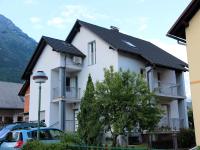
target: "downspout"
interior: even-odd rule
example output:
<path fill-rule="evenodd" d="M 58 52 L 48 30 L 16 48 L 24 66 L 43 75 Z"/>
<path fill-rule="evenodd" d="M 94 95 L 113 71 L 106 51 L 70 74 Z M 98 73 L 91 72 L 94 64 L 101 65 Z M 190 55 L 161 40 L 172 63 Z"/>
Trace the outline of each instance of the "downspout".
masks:
<path fill-rule="evenodd" d="M 147 72 L 147 83 L 150 90 L 150 85 L 149 76 L 150 72 L 154 69 L 153 68 L 152 66 Z"/>
<path fill-rule="evenodd" d="M 67 72 L 66 67 L 66 56 L 65 54 L 64 61 L 64 91 L 65 95 L 64 93 L 64 97 L 66 100 L 66 70 Z M 64 103 L 63 116 L 64 121 L 63 123 L 64 131 L 65 129 L 66 125 L 65 127 L 66 122 L 65 109 L 65 100 Z"/>

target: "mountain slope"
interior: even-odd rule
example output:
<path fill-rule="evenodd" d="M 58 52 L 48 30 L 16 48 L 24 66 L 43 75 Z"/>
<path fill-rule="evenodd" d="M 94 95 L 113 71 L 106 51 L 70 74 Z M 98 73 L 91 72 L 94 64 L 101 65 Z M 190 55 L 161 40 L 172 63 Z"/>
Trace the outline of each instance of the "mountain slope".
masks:
<path fill-rule="evenodd" d="M 12 21 L 0 14 L 0 80 L 4 81 L 17 82 L 21 82 L 20 78 L 31 56 L 32 55 L 37 43 L 20 29 L 16 26 L 15 25 Z"/>

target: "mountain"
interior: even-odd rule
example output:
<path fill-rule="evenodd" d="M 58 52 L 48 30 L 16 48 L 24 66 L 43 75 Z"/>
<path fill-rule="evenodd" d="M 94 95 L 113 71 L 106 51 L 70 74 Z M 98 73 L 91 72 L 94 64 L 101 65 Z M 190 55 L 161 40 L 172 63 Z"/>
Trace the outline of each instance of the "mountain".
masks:
<path fill-rule="evenodd" d="M 10 20 L 4 16 L 0 14 L 0 80 L 2 81 L 17 82 L 21 82 L 21 76 L 29 60 L 32 55 L 35 48 L 37 44 L 36 41 L 31 38 L 26 34 L 19 28 Z"/>

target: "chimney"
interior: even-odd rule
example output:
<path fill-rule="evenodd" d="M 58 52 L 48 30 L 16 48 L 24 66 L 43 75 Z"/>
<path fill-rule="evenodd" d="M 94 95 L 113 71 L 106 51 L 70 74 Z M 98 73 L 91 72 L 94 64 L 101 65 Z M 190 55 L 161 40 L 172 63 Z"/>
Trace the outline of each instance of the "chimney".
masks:
<path fill-rule="evenodd" d="M 119 28 L 115 26 L 110 26 L 110 28 L 111 30 L 119 32 Z"/>

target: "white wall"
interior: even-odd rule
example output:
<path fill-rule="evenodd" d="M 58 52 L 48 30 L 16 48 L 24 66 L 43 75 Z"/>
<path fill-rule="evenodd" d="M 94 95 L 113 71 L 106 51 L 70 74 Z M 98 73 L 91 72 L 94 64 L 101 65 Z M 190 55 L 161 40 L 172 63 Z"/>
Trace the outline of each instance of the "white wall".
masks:
<path fill-rule="evenodd" d="M 80 86 L 81 90 L 81 96 L 82 94 L 84 89 L 85 89 L 89 73 L 91 74 L 92 78 L 94 83 L 99 80 L 103 80 L 104 78 L 104 73 L 103 69 L 105 68 L 109 68 L 112 65 L 116 71 L 118 68 L 118 54 L 116 50 L 109 49 L 109 45 L 92 32 L 85 28 L 86 27 L 81 27 L 80 30 L 75 37 L 71 43 L 86 55 L 86 57 L 84 60 L 83 68 L 80 73 L 79 71 L 78 78 L 78 85 Z M 95 40 L 96 42 L 96 63 L 97 64 L 88 66 L 88 57 L 87 59 L 88 51 L 88 43 Z"/>
<path fill-rule="evenodd" d="M 45 72 L 48 77 L 48 81 L 47 79 L 46 83 L 42 84 L 41 105 L 41 111 L 44 110 L 45 112 L 45 122 L 47 125 L 48 127 L 49 123 L 49 119 L 50 101 L 51 93 L 50 95 L 51 79 L 51 69 L 55 68 L 60 66 L 60 53 L 58 53 L 54 51 L 52 51 L 52 49 L 48 44 L 44 49 L 33 70 L 33 74 L 34 73 L 41 70 Z M 29 119 L 30 121 L 34 121 L 38 119 L 37 115 L 38 107 L 38 84 L 33 81 L 32 76 L 34 75 L 31 75 L 30 80 L 30 102 Z"/>
<path fill-rule="evenodd" d="M 144 60 L 141 59 L 136 56 L 125 53 L 119 52 L 118 55 L 118 66 L 119 70 L 121 68 L 123 70 L 130 70 L 131 72 L 140 73 L 141 68 L 142 69 L 145 69 L 145 64 Z"/>

